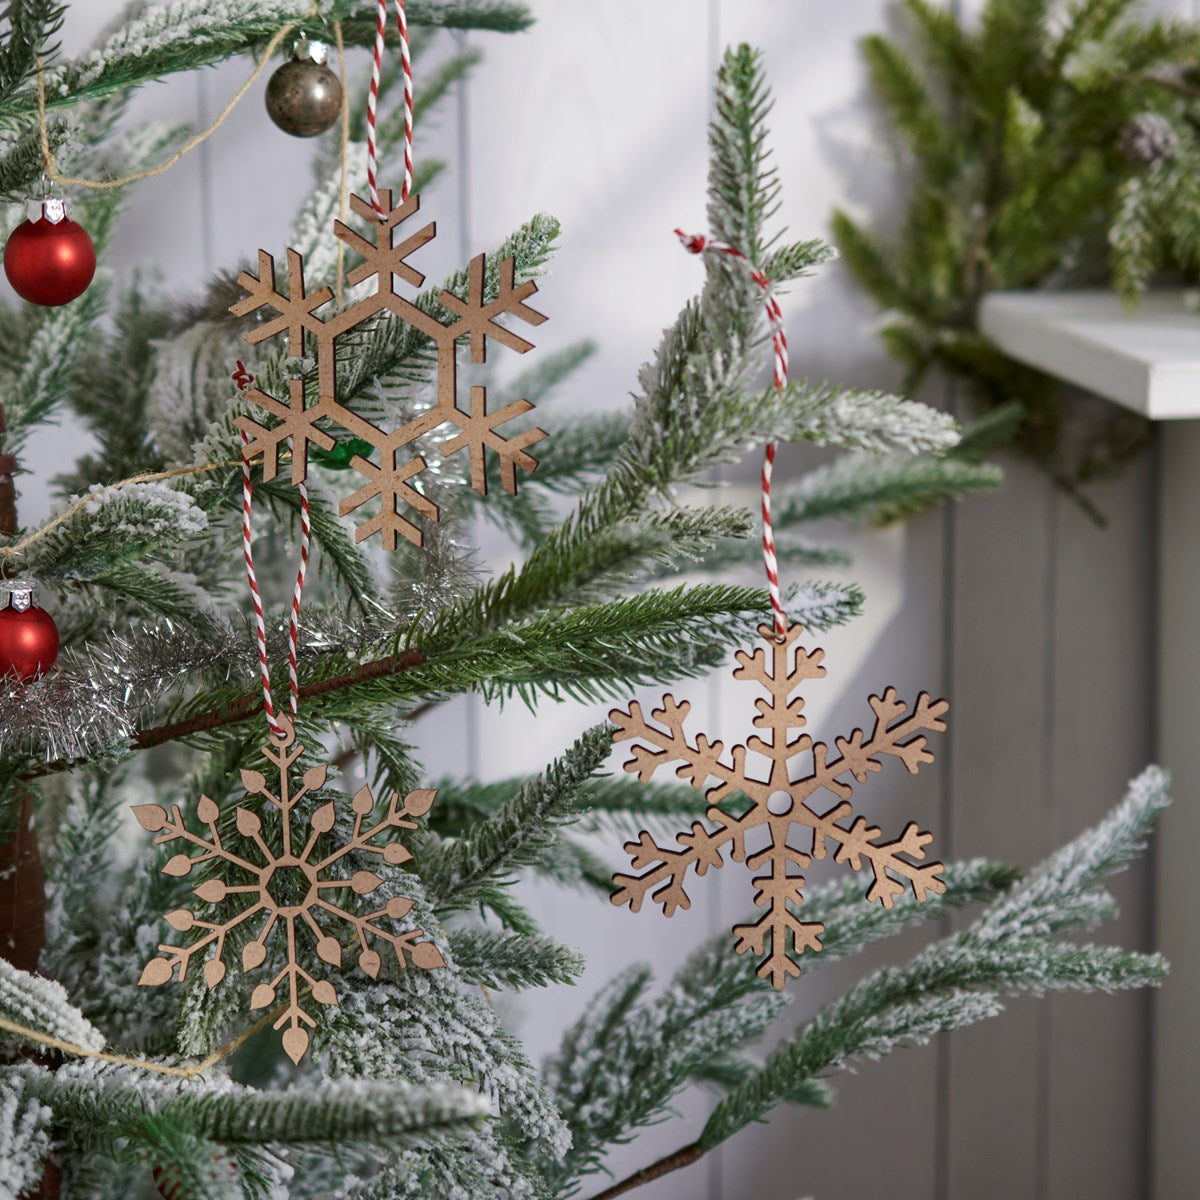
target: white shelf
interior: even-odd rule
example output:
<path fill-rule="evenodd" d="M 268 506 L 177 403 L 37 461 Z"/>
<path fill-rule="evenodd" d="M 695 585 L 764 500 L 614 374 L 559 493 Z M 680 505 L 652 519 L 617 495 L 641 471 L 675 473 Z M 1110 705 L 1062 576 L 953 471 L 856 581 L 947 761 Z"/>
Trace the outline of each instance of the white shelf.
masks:
<path fill-rule="evenodd" d="M 981 310 L 980 327 L 1009 356 L 1114 401 L 1153 420 L 1200 419 L 1200 314 L 1186 309 L 1182 290 L 1151 292 L 1134 311 L 1126 311 L 1116 296 L 1109 291 L 1041 292 L 996 292 L 985 298 Z"/>

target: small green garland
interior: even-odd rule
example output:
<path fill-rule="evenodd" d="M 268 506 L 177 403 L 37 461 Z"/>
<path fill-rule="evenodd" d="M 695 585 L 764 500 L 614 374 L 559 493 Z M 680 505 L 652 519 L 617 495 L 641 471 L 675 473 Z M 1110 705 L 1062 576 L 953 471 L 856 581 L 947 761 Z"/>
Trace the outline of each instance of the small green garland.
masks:
<path fill-rule="evenodd" d="M 973 396 L 988 408 L 1018 400 L 1025 412 L 1015 443 L 1099 518 L 1081 486 L 1114 472 L 1145 447 L 1149 428 L 1140 418 L 1115 410 L 1081 437 L 1065 437 L 1068 413 L 1058 381 L 1006 358 L 978 329 L 979 303 L 990 290 L 1112 286 L 1129 305 L 1157 278 L 1194 279 L 1200 269 L 1200 24 L 1143 19 L 1136 0 L 989 0 L 976 28 L 966 29 L 948 8 L 929 0 L 904 0 L 913 52 L 878 34 L 862 42 L 874 87 L 889 120 L 912 154 L 915 166 L 905 222 L 892 243 L 871 235 L 841 210 L 834 215 L 834 236 L 851 271 L 889 315 L 880 333 L 888 352 L 907 367 L 906 390 L 911 390 L 933 365 L 966 382 Z"/>

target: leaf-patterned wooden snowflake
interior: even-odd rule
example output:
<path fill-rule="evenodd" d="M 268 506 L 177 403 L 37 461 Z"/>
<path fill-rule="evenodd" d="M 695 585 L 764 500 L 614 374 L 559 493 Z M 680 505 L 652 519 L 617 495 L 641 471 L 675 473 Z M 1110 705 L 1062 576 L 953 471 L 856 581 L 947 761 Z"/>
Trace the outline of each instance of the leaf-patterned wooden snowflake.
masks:
<path fill-rule="evenodd" d="M 285 334 L 290 358 L 316 355 L 316 397 L 302 380 L 291 380 L 286 401 L 254 388 L 244 394 L 278 422 L 271 425 L 243 415 L 234 424 L 250 437 L 244 451 L 247 460 L 261 456 L 266 481 L 276 476 L 282 453 L 291 447 L 291 481 L 296 484 L 307 478 L 309 447 L 331 451 L 335 427 L 369 445 L 373 458 L 355 454 L 348 463 L 366 482 L 340 502 L 342 516 L 377 498 L 381 509 L 355 531 L 358 542 L 378 532 L 386 549 L 395 550 L 400 536 L 420 547 L 423 533 L 404 513 L 409 509 L 437 522 L 439 508 L 412 484 L 427 465 L 424 458 L 406 451 L 415 440 L 447 424 L 459 431 L 437 446 L 443 458 L 467 451 L 473 489 L 487 494 L 486 453 L 497 456 L 502 489 L 515 495 L 517 469 L 531 473 L 538 464 L 528 449 L 548 434 L 535 426 L 507 436 L 502 427 L 534 407 L 528 400 L 515 400 L 489 412 L 485 386 L 471 386 L 467 407 L 458 406 L 457 342 L 468 339 L 472 363 L 484 363 L 490 340 L 524 354 L 534 346 L 498 321 L 506 314 L 530 325 L 541 325 L 547 318 L 524 302 L 538 290 L 534 281 L 515 282 L 515 259 L 503 259 L 489 284 L 486 258 L 482 253 L 470 261 L 465 299 L 443 289 L 436 299 L 448 319 L 443 322 L 433 305 L 422 306 L 396 293 L 396 278 L 418 289 L 426 278 L 407 261 L 409 256 L 436 236 L 436 224 L 429 223 L 395 242 L 401 226 L 420 211 L 416 194 L 393 209 L 389 190 L 378 193 L 388 216 L 378 219 L 368 200 L 352 195 L 350 208 L 367 223 L 368 239 L 337 219 L 333 234 L 364 261 L 347 274 L 351 286 L 375 278 L 375 291 L 325 318 L 317 313 L 334 298 L 330 287 L 306 291 L 301 254 L 287 250 L 287 291 L 278 288 L 273 257 L 260 249 L 257 275 L 243 271 L 237 281 L 249 294 L 229 309 L 241 317 L 266 308 L 278 313 L 243 335 L 251 345 Z M 437 395 L 433 406 L 395 430 L 384 431 L 346 406 L 339 393 L 337 339 L 387 311 L 426 336 L 437 348 Z"/>
<path fill-rule="evenodd" d="M 679 850 L 659 847 L 647 831 L 625 846 L 639 875 L 616 874 L 612 902 L 638 911 L 648 893 L 668 917 L 691 904 L 683 884 L 689 867 L 702 877 L 710 867 L 721 868 L 723 851 L 755 872 L 755 903 L 766 911 L 755 923 L 734 926 L 736 952 L 761 955 L 757 973 L 779 987 L 801 971 L 796 958 L 806 950 L 820 951 L 823 925 L 798 918 L 805 878 L 798 873 L 835 846 L 834 860 L 859 870 L 869 862 L 874 877 L 865 898 L 887 907 L 910 886 L 917 900 L 945 891 L 940 861 L 917 867 L 932 836 L 911 822 L 894 841 L 879 841 L 881 830 L 859 815 L 848 828 L 838 823 L 852 814 L 850 776 L 860 784 L 882 767 L 882 755 L 900 759 L 912 774 L 934 759 L 920 730 L 944 731 L 948 703 L 921 693 L 911 711 L 891 687 L 868 700 L 877 720 L 869 736 L 859 729 L 835 740 L 835 751 L 798 730 L 805 726 L 804 699 L 791 696 L 805 680 L 824 677 L 823 650 L 807 651 L 797 643 L 803 629 L 795 624 L 781 637 L 766 623 L 758 628 L 768 647 L 736 652 L 735 679 L 757 683 L 769 696 L 757 699 L 753 725 L 764 733 L 732 747 L 728 763 L 722 756 L 724 745 L 700 734 L 691 742 L 683 727 L 691 706 L 666 694 L 648 722 L 638 701 L 609 713 L 616 727 L 614 742 L 639 740 L 624 768 L 646 783 L 660 767 L 679 761 L 676 774 L 698 789 L 717 779 L 707 791 L 709 828 L 699 821 L 676 838 Z M 763 756 L 770 764 L 766 779 L 748 772 L 748 751 Z M 748 855 L 746 835 L 766 826 L 768 845 Z M 838 801 L 822 814 L 809 801 L 822 788 Z M 799 779 L 790 778 L 793 760 L 810 754 L 811 769 Z M 752 804 L 739 816 L 721 805 L 741 794 Z M 788 844 L 793 832 L 811 835 L 804 849 Z"/>
<path fill-rule="evenodd" d="M 225 878 L 208 877 L 193 889 L 200 901 L 234 909 L 225 919 L 207 920 L 184 908 L 166 914 L 166 920 L 178 933 L 202 932 L 189 946 L 159 945 L 160 955 L 147 962 L 139 983 L 154 987 L 185 976 L 193 959 L 207 951 L 203 974 L 210 989 L 226 978 L 225 948 L 230 933 L 249 922 L 258 924 L 253 937 L 241 946 L 241 966 L 247 973 L 282 958 L 283 964 L 273 978 L 256 986 L 250 1000 L 251 1011 L 276 1005 L 280 986 L 285 984 L 285 997 L 273 1028 L 288 1026 L 281 1039 L 286 1052 L 298 1064 L 307 1051 L 315 1019 L 304 1006 L 309 997 L 322 1006 L 338 1003 L 334 984 L 309 972 L 302 964 L 302 944 L 312 944 L 319 960 L 340 968 L 345 948 L 341 935 L 352 935 L 359 949 L 358 966 L 373 979 L 379 974 L 383 961 L 373 942 L 391 946 L 399 965 L 430 969 L 445 966 L 440 950 L 417 929 L 393 933 L 378 923 L 402 921 L 412 907 L 412 900 L 394 896 L 382 907 L 360 914 L 345 906 L 340 897 L 348 892 L 360 897 L 373 893 L 384 881 L 370 869 L 344 870 L 347 856 L 376 855 L 393 866 L 410 860 L 411 852 L 398 840 L 379 841 L 388 831 L 417 829 L 416 819 L 429 812 L 437 792 L 417 789 L 402 799 L 394 792 L 383 817 L 371 823 L 376 801 L 367 785 L 350 800 L 355 823 L 349 840 L 331 846 L 337 813 L 333 801 L 317 807 L 303 823 L 292 819 L 298 804 L 326 782 L 326 765 L 308 767 L 295 789 L 288 773 L 303 751 L 286 716 L 278 716 L 285 736 L 271 739 L 262 751 L 278 771 L 278 794 L 271 790 L 264 773 L 246 768 L 240 773 L 247 795 L 260 797 L 279 812 L 279 838 L 264 838 L 264 821 L 250 807 L 238 806 L 234 823 L 242 844 L 236 853 L 218 831 L 219 805 L 202 795 L 195 814 L 210 832 L 203 836 L 188 829 L 178 805 L 169 812 L 153 803 L 133 807 L 141 827 L 157 834 L 155 845 L 179 840 L 199 852 L 175 854 L 162 869 L 166 875 L 184 877 L 200 864 L 216 860 L 223 864 Z M 296 849 L 297 833 L 304 844 Z"/>

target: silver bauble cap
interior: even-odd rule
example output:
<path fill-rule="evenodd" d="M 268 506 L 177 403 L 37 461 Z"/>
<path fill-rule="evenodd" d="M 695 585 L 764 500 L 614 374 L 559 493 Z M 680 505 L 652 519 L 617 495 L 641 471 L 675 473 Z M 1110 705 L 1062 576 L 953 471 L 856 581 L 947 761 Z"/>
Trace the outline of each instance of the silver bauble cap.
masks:
<path fill-rule="evenodd" d="M 293 56 L 296 60 L 313 62 L 319 65 L 324 65 L 327 61 L 329 50 L 327 43 L 301 35 L 293 46 Z"/>
<path fill-rule="evenodd" d="M 33 579 L 0 579 L 0 610 L 10 608 L 18 612 L 22 612 L 38 604 L 38 584 Z"/>
<path fill-rule="evenodd" d="M 27 220 L 35 222 L 43 219 L 52 224 L 57 224 L 66 218 L 67 214 L 65 201 L 61 197 L 46 196 L 27 198 L 25 202 Z"/>

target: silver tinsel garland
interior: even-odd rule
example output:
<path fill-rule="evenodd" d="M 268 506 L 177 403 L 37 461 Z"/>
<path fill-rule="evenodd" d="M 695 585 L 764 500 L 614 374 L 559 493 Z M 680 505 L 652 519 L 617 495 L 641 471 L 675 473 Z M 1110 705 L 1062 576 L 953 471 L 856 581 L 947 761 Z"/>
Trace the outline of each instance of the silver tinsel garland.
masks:
<path fill-rule="evenodd" d="M 214 620 L 190 629 L 172 621 L 116 633 L 64 654 L 55 668 L 31 683 L 0 675 L 0 758 L 34 758 L 49 762 L 123 754 L 131 738 L 171 693 L 202 681 L 209 686 L 231 683 L 250 692 L 257 686 L 257 647 L 251 623 L 235 624 Z M 300 658 L 343 654 L 357 659 L 368 644 L 388 636 L 413 619 L 380 609 L 353 623 L 329 610 L 311 612 L 301 631 Z M 268 631 L 268 650 L 273 663 L 286 662 L 286 635 L 282 627 Z M 436 613 L 440 604 L 429 594 L 425 611 Z M 420 606 L 415 595 L 405 607 Z"/>
<path fill-rule="evenodd" d="M 48 762 L 122 752 L 136 729 L 139 719 L 168 688 L 201 674 L 209 675 L 220 668 L 229 676 L 231 664 L 245 661 L 252 648 L 248 630 L 223 623 L 211 623 L 202 629 L 188 629 L 170 622 L 125 633 L 110 633 L 103 639 L 63 655 L 58 666 L 29 684 L 9 677 L 0 677 L 0 755 L 41 758 Z"/>

